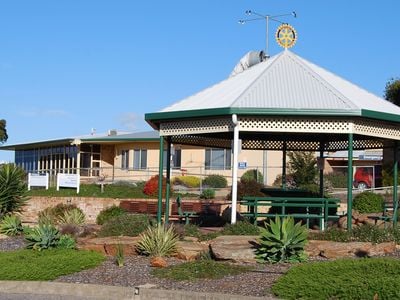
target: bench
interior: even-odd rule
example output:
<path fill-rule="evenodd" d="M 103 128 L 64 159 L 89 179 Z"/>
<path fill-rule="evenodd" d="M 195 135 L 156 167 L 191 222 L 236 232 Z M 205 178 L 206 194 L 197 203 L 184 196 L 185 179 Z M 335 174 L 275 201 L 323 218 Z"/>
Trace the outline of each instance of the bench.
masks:
<path fill-rule="evenodd" d="M 336 214 L 336 210 L 340 202 L 340 199 L 332 198 L 321 198 L 299 197 L 252 197 L 248 196 L 243 198 L 238 202 L 242 205 L 247 206 L 247 212 L 241 214 L 250 218 L 255 225 L 258 217 L 273 217 L 277 216 L 282 217 L 292 216 L 293 218 L 306 219 L 308 228 L 310 219 L 318 219 L 321 230 L 326 227 L 328 220 L 333 219 L 337 219 L 340 217 Z M 275 208 L 276 206 L 277 210 L 275 213 L 270 212 L 266 213 L 258 212 L 258 207 L 262 207 L 260 206 Z M 296 209 L 304 207 L 305 211 L 300 213 L 297 212 L 291 213 L 289 209 Z M 335 210 L 334 214 L 330 213 L 330 210 Z"/>
<path fill-rule="evenodd" d="M 176 200 L 178 216 L 181 223 L 182 222 L 184 218 L 185 222 L 185 225 L 190 223 L 190 219 L 199 217 L 199 216 L 198 212 L 194 211 L 189 211 L 183 210 L 183 206 L 181 196 L 179 195 Z"/>

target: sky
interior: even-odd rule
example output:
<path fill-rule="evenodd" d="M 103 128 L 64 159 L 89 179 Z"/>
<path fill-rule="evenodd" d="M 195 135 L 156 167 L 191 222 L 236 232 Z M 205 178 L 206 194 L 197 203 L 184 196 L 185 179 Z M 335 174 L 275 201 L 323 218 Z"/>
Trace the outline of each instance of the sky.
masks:
<path fill-rule="evenodd" d="M 131 132 L 151 130 L 144 120 L 144 114 L 158 111 L 184 98 L 227 78 L 239 59 L 250 50 L 264 50 L 266 36 L 265 21 L 255 21 L 240 25 L 237 20 L 246 19 L 245 11 L 250 10 L 266 15 L 279 15 L 296 11 L 297 17 L 281 17 L 280 21 L 290 23 L 297 31 L 298 41 L 291 51 L 381 97 L 389 78 L 400 78 L 400 58 L 399 19 L 400 1 L 396 0 L 231 0 L 155 0 L 151 1 L 129 0 L 63 0 L 57 1 L 5 0 L 0 2 L 0 118 L 6 120 L 9 139 L 5 145 L 89 134 L 94 127 L 99 134 L 114 129 Z M 279 23 L 270 21 L 269 26 L 269 55 L 277 54 L 282 50 L 275 42 L 274 35 Z M 9 151 L 0 151 L 0 161 L 12 161 L 15 155 Z"/>

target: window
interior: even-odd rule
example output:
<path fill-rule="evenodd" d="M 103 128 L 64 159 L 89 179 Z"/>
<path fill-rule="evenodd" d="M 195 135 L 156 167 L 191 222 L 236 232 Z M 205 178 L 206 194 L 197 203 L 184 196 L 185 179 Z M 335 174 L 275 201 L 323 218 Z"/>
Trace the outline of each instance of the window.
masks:
<path fill-rule="evenodd" d="M 220 170 L 227 170 L 231 169 L 231 154 L 230 150 L 222 149 L 206 149 L 205 154 L 205 169 Z"/>
<path fill-rule="evenodd" d="M 174 169 L 180 169 L 181 167 L 181 149 L 173 149 L 175 150 L 171 151 L 171 168 Z M 163 166 L 165 170 L 167 166 L 167 150 L 164 150 L 163 162 Z"/>
<path fill-rule="evenodd" d="M 135 149 L 134 152 L 134 156 L 133 169 L 135 170 L 146 169 L 147 167 L 147 149 Z"/>
<path fill-rule="evenodd" d="M 129 150 L 122 150 L 121 153 L 121 169 L 128 169 L 129 167 Z"/>

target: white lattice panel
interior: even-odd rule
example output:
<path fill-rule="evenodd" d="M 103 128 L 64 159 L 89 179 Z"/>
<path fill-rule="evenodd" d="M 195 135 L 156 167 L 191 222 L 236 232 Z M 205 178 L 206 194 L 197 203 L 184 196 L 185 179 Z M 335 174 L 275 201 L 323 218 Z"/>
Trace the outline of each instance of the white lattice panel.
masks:
<path fill-rule="evenodd" d="M 358 120 L 354 122 L 354 133 L 364 135 L 384 138 L 398 140 L 400 140 L 400 126 L 389 124 L 384 122 L 374 121 L 362 120 Z"/>
<path fill-rule="evenodd" d="M 232 126 L 232 122 L 230 118 L 218 118 L 220 119 L 188 120 L 179 121 L 164 123 L 160 123 L 160 135 L 163 136 L 179 135 L 192 134 L 213 133 L 222 132 L 228 132 L 233 130 Z"/>
<path fill-rule="evenodd" d="M 344 120 L 313 118 L 297 118 L 285 117 L 277 118 L 241 117 L 240 120 L 240 130 L 243 131 L 272 132 L 303 132 L 307 133 L 311 132 L 320 133 L 347 133 L 351 132 L 352 126 L 351 122 Z"/>

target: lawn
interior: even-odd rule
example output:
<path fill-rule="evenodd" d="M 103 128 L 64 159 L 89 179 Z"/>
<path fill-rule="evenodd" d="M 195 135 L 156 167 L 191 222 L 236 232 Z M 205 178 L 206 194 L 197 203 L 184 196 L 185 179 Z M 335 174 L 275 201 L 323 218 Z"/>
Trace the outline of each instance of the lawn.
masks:
<path fill-rule="evenodd" d="M 92 268 L 97 266 L 103 262 L 105 258 L 100 253 L 89 251 L 65 250 L 59 250 L 55 249 L 51 250 L 35 251 L 25 249 L 14 251 L 0 252 L 0 280 L 30 280 L 34 281 L 45 280 L 53 280 L 60 276 L 77 272 L 86 269 Z"/>

